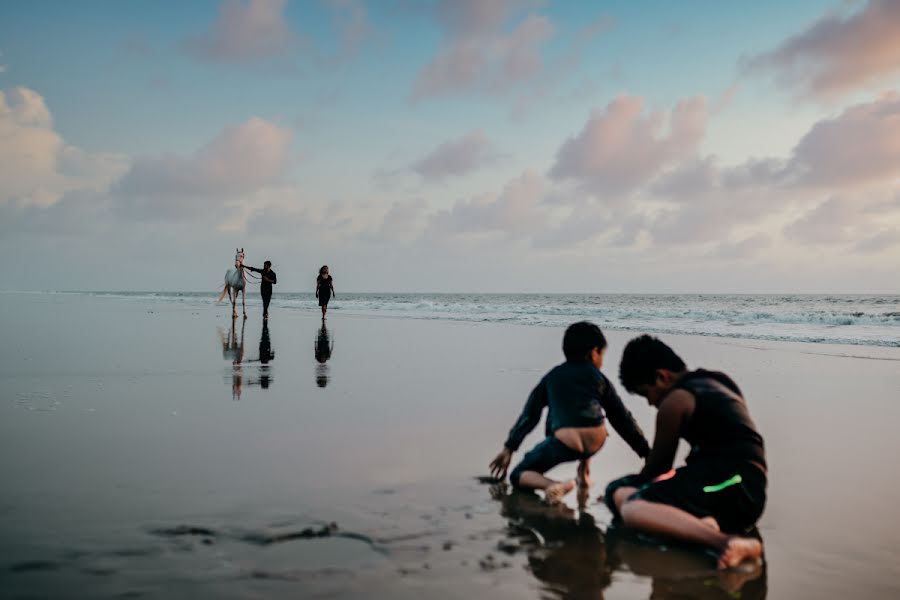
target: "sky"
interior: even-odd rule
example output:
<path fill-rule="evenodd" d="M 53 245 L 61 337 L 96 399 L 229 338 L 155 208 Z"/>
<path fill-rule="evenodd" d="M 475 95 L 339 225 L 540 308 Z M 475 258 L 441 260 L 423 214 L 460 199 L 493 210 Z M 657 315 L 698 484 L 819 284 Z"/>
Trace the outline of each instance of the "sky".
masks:
<path fill-rule="evenodd" d="M 550 0 L 403 0 L 43 1 L 0 2 L 0 249 L 5 259 L 2 290 L 218 290 L 238 247 L 252 266 L 271 259 L 282 292 L 312 290 L 319 267 L 328 263 L 339 292 L 728 293 L 900 293 L 900 3 L 892 0 L 725 3 L 714 1 L 653 2 Z"/>

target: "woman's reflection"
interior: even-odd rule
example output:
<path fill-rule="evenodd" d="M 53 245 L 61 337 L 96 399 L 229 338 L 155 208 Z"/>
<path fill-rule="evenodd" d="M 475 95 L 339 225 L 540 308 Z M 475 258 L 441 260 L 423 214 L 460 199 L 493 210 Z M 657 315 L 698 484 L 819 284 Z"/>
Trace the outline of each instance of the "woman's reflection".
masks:
<path fill-rule="evenodd" d="M 334 347 L 334 343 L 330 336 L 326 325 L 323 323 L 318 331 L 316 340 L 314 346 L 314 354 L 317 362 L 316 371 L 316 381 L 318 386 L 323 388 L 328 384 L 329 378 L 329 370 L 326 362 L 331 358 Z"/>
<path fill-rule="evenodd" d="M 244 355 L 244 336 L 246 320 L 243 320 L 239 340 L 236 334 L 236 319 L 233 317 L 230 330 L 227 337 L 220 327 L 218 330 L 222 347 L 223 358 L 232 362 L 231 374 L 232 392 L 232 396 L 233 400 L 239 400 L 242 392 L 243 380 L 242 366 Z"/>

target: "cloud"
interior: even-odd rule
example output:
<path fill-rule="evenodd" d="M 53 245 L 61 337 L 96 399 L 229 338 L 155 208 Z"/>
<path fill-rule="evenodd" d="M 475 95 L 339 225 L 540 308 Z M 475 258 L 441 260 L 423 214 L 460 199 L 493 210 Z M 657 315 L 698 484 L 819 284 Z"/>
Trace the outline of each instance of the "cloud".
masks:
<path fill-rule="evenodd" d="M 887 201 L 877 201 L 847 196 L 833 196 L 818 205 L 785 227 L 784 235 L 794 243 L 817 245 L 825 245 L 855 243 L 862 249 L 872 251 L 884 248 L 893 241 L 892 231 L 896 231 L 896 227 L 891 227 L 889 223 L 900 224 L 900 197 Z"/>
<path fill-rule="evenodd" d="M 522 237 L 534 233 L 547 223 L 548 210 L 542 203 L 546 190 L 546 182 L 538 173 L 529 170 L 507 184 L 499 195 L 482 195 L 469 200 L 460 200 L 449 210 L 441 210 L 433 216 L 429 229 L 431 233 L 447 234 L 499 233 L 512 237 Z"/>
<path fill-rule="evenodd" d="M 226 128 L 222 133 L 189 158 L 172 155 L 156 157 L 137 157 L 127 173 L 113 185 L 111 192 L 122 201 L 118 207 L 127 214 L 171 219 L 194 216 L 204 211 L 224 206 L 229 200 L 256 192 L 267 186 L 280 182 L 288 164 L 290 143 L 292 135 L 289 128 L 282 128 L 259 118 L 254 117 L 242 124 Z"/>
<path fill-rule="evenodd" d="M 664 167 L 696 153 L 705 133 L 707 118 L 706 100 L 700 97 L 683 100 L 669 113 L 659 111 L 644 115 L 644 101 L 641 97 L 621 96 L 610 102 L 604 111 L 594 111 L 580 133 L 566 141 L 557 153 L 555 162 L 548 175 L 556 181 L 573 180 L 589 191 L 598 194 L 626 192 L 649 181 Z"/>
<path fill-rule="evenodd" d="M 869 88 L 886 82 L 890 77 L 900 73 L 900 3 L 895 0 L 871 0 L 858 12 L 848 15 L 831 14 L 822 18 L 805 31 L 789 38 L 773 50 L 747 60 L 744 66 L 747 71 L 773 71 L 779 84 L 798 89 L 804 95 L 819 99 L 832 99 L 862 88 Z"/>
<path fill-rule="evenodd" d="M 186 40 L 183 45 L 184 49 L 194 57 L 204 60 L 223 63 L 246 63 L 275 58 L 285 54 L 300 41 L 290 29 L 284 17 L 285 0 L 224 0 L 219 7 L 219 15 L 205 34 Z"/>
<path fill-rule="evenodd" d="M 731 241 L 727 241 L 720 244 L 709 254 L 716 258 L 730 260 L 738 260 L 752 258 L 758 255 L 760 251 L 772 246 L 772 239 L 768 234 L 758 233 L 735 242 Z"/>
<path fill-rule="evenodd" d="M 533 245 L 537 248 L 560 248 L 573 247 L 583 242 L 617 231 L 620 218 L 624 217 L 624 211 L 611 211 L 600 203 L 587 198 L 579 197 L 570 203 L 568 215 L 558 224 L 544 223 L 540 230 L 534 232 Z"/>
<path fill-rule="evenodd" d="M 413 98 L 420 99 L 476 91 L 500 93 L 508 91 L 536 78 L 543 70 L 541 47 L 555 34 L 555 27 L 547 17 L 529 13 L 508 32 L 505 27 L 515 19 L 520 11 L 535 6 L 534 1 L 498 0 L 494 2 L 484 2 L 480 0 L 439 0 L 434 7 L 435 16 L 445 31 L 444 45 L 438 53 L 419 73 L 414 85 Z"/>
<path fill-rule="evenodd" d="M 393 202 L 385 214 L 379 227 L 373 232 L 364 236 L 365 241 L 394 243 L 398 242 L 403 243 L 411 242 L 420 236 L 427 219 L 428 204 L 422 199 L 413 199 L 415 200 Z"/>
<path fill-rule="evenodd" d="M 328 0 L 328 4 L 332 8 L 337 38 L 339 42 L 339 48 L 337 52 L 337 60 L 344 60 L 356 55 L 364 43 L 374 35 L 374 30 L 369 21 L 365 5 L 358 0 Z"/>
<path fill-rule="evenodd" d="M 124 159 L 118 155 L 90 153 L 67 144 L 53 128 L 53 118 L 42 96 L 34 90 L 18 87 L 7 93 L 0 91 L 0 203 L 14 202 L 19 206 L 52 204 L 68 191 L 86 189 L 94 190 L 106 187 L 111 179 L 125 168 Z"/>
<path fill-rule="evenodd" d="M 883 251 L 900 245 L 900 228 L 886 229 L 871 237 L 861 241 L 855 246 L 856 250 L 866 253 L 874 253 Z"/>
<path fill-rule="evenodd" d="M 795 148 L 788 167 L 792 179 L 801 184 L 818 186 L 853 185 L 894 180 L 900 177 L 900 100 L 900 93 L 891 92 L 874 101 L 849 107 L 835 118 L 819 121 L 800 141 Z"/>
<path fill-rule="evenodd" d="M 441 144 L 423 158 L 411 165 L 411 169 L 426 180 L 442 180 L 448 177 L 464 175 L 480 168 L 496 162 L 498 156 L 494 150 L 490 141 L 482 131 L 476 130 L 460 138 L 448 141 Z"/>

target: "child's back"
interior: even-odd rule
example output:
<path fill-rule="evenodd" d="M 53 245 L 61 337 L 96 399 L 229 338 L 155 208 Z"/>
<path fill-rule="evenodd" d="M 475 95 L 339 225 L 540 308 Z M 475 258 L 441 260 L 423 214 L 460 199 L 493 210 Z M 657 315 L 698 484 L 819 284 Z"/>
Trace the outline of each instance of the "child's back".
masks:
<path fill-rule="evenodd" d="M 543 473 L 561 463 L 579 461 L 579 477 L 585 488 L 588 484 L 589 458 L 601 448 L 607 436 L 604 419 L 609 417 L 610 422 L 639 456 L 645 457 L 650 449 L 646 439 L 630 413 L 624 406 L 612 385 L 600 371 L 606 346 L 605 339 L 597 326 L 586 321 L 570 326 L 565 333 L 563 347 L 567 360 L 547 373 L 530 394 L 522 413 L 512 428 L 502 450 L 490 465 L 495 476 L 504 475 L 512 455 L 519 447 L 524 438 L 538 423 L 544 407 L 549 408 L 545 428 L 547 438 L 528 453 L 510 475 L 513 486 L 544 490 L 552 500 L 574 488 L 574 481 L 561 483 L 544 477 Z"/>

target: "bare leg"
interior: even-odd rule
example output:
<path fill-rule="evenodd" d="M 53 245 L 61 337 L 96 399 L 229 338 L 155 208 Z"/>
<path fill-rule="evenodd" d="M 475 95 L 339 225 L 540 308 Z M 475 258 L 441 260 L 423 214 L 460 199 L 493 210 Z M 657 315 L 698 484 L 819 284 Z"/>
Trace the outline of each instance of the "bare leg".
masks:
<path fill-rule="evenodd" d="M 708 521 L 702 520 L 676 507 L 664 504 L 635 499 L 619 505 L 624 524 L 631 528 L 653 534 L 699 544 L 712 548 L 719 552 L 718 567 L 723 568 L 735 567 L 745 560 L 761 558 L 762 554 L 762 544 L 756 539 L 731 536 L 722 533 Z M 619 499 L 618 490 L 613 499 Z"/>
<path fill-rule="evenodd" d="M 560 482 L 550 479 L 539 473 L 534 471 L 526 471 L 521 474 L 519 481 L 519 486 L 525 488 L 545 491 L 546 500 L 551 503 L 559 502 L 563 497 L 575 488 L 575 480 L 569 480 Z"/>
<path fill-rule="evenodd" d="M 579 462 L 576 480 L 580 488 L 589 488 L 591 484 L 590 471 L 590 458 L 585 458 Z"/>

